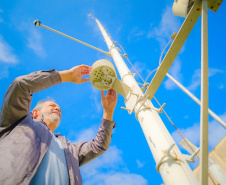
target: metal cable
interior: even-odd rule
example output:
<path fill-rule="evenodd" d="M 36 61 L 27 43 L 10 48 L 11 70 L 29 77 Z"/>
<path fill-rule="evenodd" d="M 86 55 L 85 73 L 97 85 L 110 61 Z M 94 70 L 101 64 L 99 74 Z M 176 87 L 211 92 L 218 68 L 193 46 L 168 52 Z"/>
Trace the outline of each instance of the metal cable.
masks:
<path fill-rule="evenodd" d="M 165 51 L 165 50 L 171 42 L 173 39 L 170 39 L 168 43 L 166 45 L 162 51 L 162 52 L 159 59 L 159 66 L 161 63 L 163 54 Z"/>
<path fill-rule="evenodd" d="M 145 83 L 144 79 L 142 77 L 135 68 L 132 64 L 128 58 L 126 58 L 133 68 L 137 74 L 141 79 L 143 82 L 144 83 Z"/>
<path fill-rule="evenodd" d="M 133 68 L 134 70 L 141 79 L 143 82 L 144 83 L 145 83 L 144 79 L 142 77 L 139 73 L 135 68 L 128 58 L 129 57 L 126 58 L 130 64 Z M 122 46 L 121 49 L 123 50 L 124 54 L 126 54 L 124 49 L 122 45 L 120 46 Z"/>
<path fill-rule="evenodd" d="M 146 83 L 148 79 L 153 72 L 157 70 L 158 69 L 155 69 L 151 71 L 148 75 L 145 80 L 145 84 Z"/>

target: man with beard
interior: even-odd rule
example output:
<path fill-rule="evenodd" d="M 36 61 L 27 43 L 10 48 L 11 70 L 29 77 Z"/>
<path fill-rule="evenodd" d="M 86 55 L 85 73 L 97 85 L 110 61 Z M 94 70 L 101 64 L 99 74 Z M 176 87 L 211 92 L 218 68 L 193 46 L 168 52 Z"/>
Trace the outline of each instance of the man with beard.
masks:
<path fill-rule="evenodd" d="M 103 116 L 99 130 L 95 138 L 89 142 L 83 142 L 76 145 L 69 142 L 60 134 L 53 133 L 60 123 L 61 117 L 61 110 L 58 104 L 51 100 L 45 101 L 40 101 L 35 107 L 31 113 L 29 113 L 33 93 L 37 92 L 62 82 L 71 82 L 79 84 L 89 81 L 89 78 L 81 78 L 85 75 L 90 74 L 92 68 L 85 65 L 80 65 L 64 71 L 57 72 L 56 70 L 44 71 L 40 71 L 16 78 L 9 87 L 5 95 L 2 106 L 0 116 L 0 185 L 16 184 L 31 185 L 37 184 L 42 185 L 81 185 L 82 183 L 79 167 L 100 155 L 108 149 L 110 142 L 113 128 L 115 124 L 112 120 L 117 100 L 117 93 L 112 89 L 108 90 L 106 98 L 103 91 L 101 91 L 101 100 L 103 108 Z"/>

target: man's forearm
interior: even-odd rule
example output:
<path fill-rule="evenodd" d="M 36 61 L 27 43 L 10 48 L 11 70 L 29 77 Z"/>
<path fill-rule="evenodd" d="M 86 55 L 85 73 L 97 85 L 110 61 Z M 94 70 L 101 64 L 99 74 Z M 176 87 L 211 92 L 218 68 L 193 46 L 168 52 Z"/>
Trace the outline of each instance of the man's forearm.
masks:
<path fill-rule="evenodd" d="M 28 114 L 30 110 L 30 106 L 32 98 L 32 94 L 52 86 L 60 83 L 62 81 L 58 72 L 54 70 L 49 70 L 51 71 L 40 71 L 29 74 L 30 75 L 21 76 L 15 79 L 9 87 L 5 95 L 2 106 L 1 110 L 0 123 L 0 127 L 7 127 Z"/>

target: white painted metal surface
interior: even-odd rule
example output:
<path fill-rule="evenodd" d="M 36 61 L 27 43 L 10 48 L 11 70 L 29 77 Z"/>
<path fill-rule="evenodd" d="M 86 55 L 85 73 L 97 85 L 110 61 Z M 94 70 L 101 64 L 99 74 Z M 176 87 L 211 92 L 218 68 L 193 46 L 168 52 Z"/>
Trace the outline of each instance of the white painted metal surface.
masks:
<path fill-rule="evenodd" d="M 158 114 L 156 110 L 150 108 L 154 107 L 153 106 L 150 100 L 147 100 L 143 103 L 140 102 L 144 101 L 143 94 L 140 88 L 132 75 L 128 75 L 131 73 L 123 60 L 117 49 L 99 21 L 95 19 L 100 29 L 109 49 L 119 73 L 124 83 L 131 87 L 133 91 L 130 95 L 125 102 L 126 106 L 134 104 L 135 106 L 134 110 L 137 118 L 141 126 L 145 136 L 154 158 L 159 167 L 159 171 L 161 175 L 165 185 L 189 185 L 198 184 L 197 180 L 193 174 L 192 171 L 183 157 L 180 151 L 176 145 L 170 150 L 169 150 L 171 146 L 175 143 L 172 138 Z M 178 160 L 165 156 L 163 160 L 162 157 L 167 154 L 164 151 L 170 151 L 169 152 L 169 154 L 180 160 Z"/>
<path fill-rule="evenodd" d="M 187 38 L 195 24 L 199 17 L 201 13 L 201 8 L 200 1 L 196 1 L 193 6 L 184 22 L 176 36 L 176 37 L 171 45 L 162 62 L 156 73 L 151 82 L 146 92 L 145 93 L 145 97 L 148 96 L 149 96 L 150 101 L 151 100 L 162 82 L 166 74 L 170 68 L 174 61 L 176 57 Z"/>
<path fill-rule="evenodd" d="M 226 174 L 222 169 L 214 160 L 209 157 L 208 161 L 209 169 L 213 175 L 219 183 L 221 185 L 226 185 Z"/>
<path fill-rule="evenodd" d="M 208 12 L 208 5 L 207 0 L 202 0 L 202 21 L 201 26 L 202 24 L 201 33 L 201 103 L 200 130 L 200 184 L 203 185 L 207 185 L 208 183 L 208 23 L 207 18 Z"/>
<path fill-rule="evenodd" d="M 180 83 L 170 75 L 167 72 L 166 76 L 172 80 L 176 85 L 190 97 L 199 105 L 201 106 L 201 103 L 199 99 L 195 96 L 187 89 Z M 226 124 L 220 117 L 215 114 L 212 110 L 208 109 L 208 113 L 223 127 L 226 129 Z"/>

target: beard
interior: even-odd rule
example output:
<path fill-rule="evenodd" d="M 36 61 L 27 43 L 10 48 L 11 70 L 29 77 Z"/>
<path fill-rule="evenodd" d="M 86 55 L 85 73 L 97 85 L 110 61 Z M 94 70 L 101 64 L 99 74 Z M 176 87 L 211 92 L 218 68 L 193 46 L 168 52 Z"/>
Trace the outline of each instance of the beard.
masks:
<path fill-rule="evenodd" d="M 61 119 L 59 115 L 53 112 L 58 112 L 56 111 L 51 111 L 43 113 L 44 120 L 45 119 L 46 119 L 50 121 L 51 122 L 57 126 L 55 127 L 58 127 L 60 123 Z"/>

